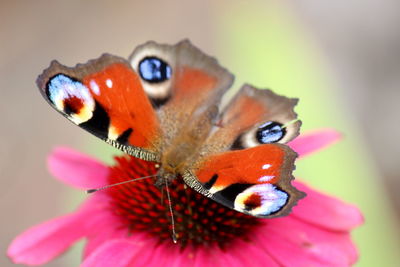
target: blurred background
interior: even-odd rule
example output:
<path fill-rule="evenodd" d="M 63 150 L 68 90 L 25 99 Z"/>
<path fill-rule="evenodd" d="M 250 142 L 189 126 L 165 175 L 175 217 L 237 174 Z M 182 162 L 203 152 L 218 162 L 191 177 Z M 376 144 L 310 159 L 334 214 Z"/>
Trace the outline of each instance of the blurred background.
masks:
<path fill-rule="evenodd" d="M 46 171 L 46 157 L 54 146 L 66 145 L 110 162 L 111 151 L 105 144 L 68 122 L 48 106 L 39 94 L 35 84 L 36 78 L 53 58 L 71 66 L 97 57 L 104 52 L 127 57 L 135 46 L 149 40 L 173 43 L 187 37 L 206 53 L 216 56 L 223 65 L 236 75 L 236 87 L 246 81 L 262 88 L 269 87 L 281 94 L 301 98 L 297 110 L 303 122 L 303 131 L 319 128 L 335 128 L 344 134 L 345 138 L 342 142 L 299 162 L 296 171 L 296 175 L 319 190 L 336 196 L 360 207 L 366 218 L 365 225 L 356 230 L 353 235 L 361 254 L 358 266 L 399 266 L 399 252 L 400 164 L 400 149 L 396 138 L 400 137 L 399 111 L 400 93 L 400 2 L 396 0 L 319 1 L 315 0 L 283 1 L 279 0 L 247 1 L 208 0 L 200 1 L 168 1 L 40 0 L 32 1 L 0 0 L 0 110 L 1 118 L 0 181 L 1 237 L 0 250 L 3 256 L 12 239 L 28 227 L 73 210 L 84 197 L 84 193 L 75 191 L 55 181 Z M 78 266 L 81 245 L 46 266 Z M 13 266 L 6 257 L 1 256 L 0 266 Z"/>

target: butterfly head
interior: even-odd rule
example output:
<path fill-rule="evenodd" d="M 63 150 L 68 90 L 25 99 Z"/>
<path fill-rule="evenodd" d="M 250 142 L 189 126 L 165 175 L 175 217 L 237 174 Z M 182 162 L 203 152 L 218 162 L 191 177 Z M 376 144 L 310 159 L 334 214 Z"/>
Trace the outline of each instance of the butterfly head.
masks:
<path fill-rule="evenodd" d="M 165 186 L 170 183 L 177 178 L 178 174 L 177 169 L 178 169 L 176 165 L 173 165 L 173 163 L 170 163 L 168 164 L 160 166 L 156 176 L 155 186 L 161 188 Z"/>

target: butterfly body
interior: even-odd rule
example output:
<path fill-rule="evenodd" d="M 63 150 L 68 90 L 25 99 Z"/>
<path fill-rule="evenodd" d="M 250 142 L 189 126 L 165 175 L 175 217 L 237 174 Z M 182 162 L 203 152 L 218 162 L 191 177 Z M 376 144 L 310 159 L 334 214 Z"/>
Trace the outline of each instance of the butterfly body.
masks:
<path fill-rule="evenodd" d="M 182 173 L 194 159 L 198 154 L 201 147 L 208 137 L 212 127 L 212 122 L 218 114 L 215 105 L 205 110 L 198 114 L 193 114 L 186 125 L 181 130 L 170 142 L 161 153 L 161 166 L 164 167 L 166 172 Z"/>
<path fill-rule="evenodd" d="M 145 160 L 157 162 L 159 166 L 155 185 L 163 186 L 180 176 L 190 187 L 224 205 L 256 217 L 269 218 L 287 215 L 292 206 L 305 195 L 290 184 L 296 154 L 285 144 L 298 135 L 300 124 L 293 109 L 298 100 L 277 95 L 269 90 L 261 90 L 245 84 L 225 107 L 221 107 L 221 98 L 233 83 L 233 76 L 214 59 L 206 55 L 187 41 L 183 41 L 175 45 L 161 45 L 151 41 L 136 48 L 129 60 L 106 54 L 95 60 L 70 68 L 54 62 L 39 77 L 37 83 L 45 99 L 60 113 L 74 123 L 126 153 Z"/>

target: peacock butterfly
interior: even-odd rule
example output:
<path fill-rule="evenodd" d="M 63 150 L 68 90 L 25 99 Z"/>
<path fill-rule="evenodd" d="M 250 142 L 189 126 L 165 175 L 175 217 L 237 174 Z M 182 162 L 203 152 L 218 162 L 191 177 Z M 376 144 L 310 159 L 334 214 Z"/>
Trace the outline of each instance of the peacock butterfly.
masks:
<path fill-rule="evenodd" d="M 182 177 L 185 183 L 200 193 L 234 210 L 258 217 L 269 218 L 287 215 L 300 198 L 306 196 L 291 185 L 292 175 L 296 153 L 285 144 L 297 136 L 301 124 L 293 110 L 298 100 L 278 95 L 267 89 L 261 90 L 245 84 L 225 107 L 221 108 L 221 100 L 226 91 L 231 87 L 234 77 L 213 58 L 203 53 L 185 39 L 175 45 L 158 44 L 151 41 L 137 47 L 128 60 L 108 54 L 72 68 L 64 66 L 55 61 L 37 78 L 37 84 L 44 98 L 59 112 L 68 119 L 106 142 L 130 155 L 149 161 L 157 162 L 159 167 L 155 183 L 160 186 L 167 186 L 171 180 Z"/>

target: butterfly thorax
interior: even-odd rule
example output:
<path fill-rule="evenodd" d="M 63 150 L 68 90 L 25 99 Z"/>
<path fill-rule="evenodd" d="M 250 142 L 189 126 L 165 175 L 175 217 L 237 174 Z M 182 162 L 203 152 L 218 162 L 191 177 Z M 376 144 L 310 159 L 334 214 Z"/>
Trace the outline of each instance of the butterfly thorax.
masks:
<path fill-rule="evenodd" d="M 156 185 L 161 186 L 165 185 L 165 183 L 173 180 L 186 169 L 188 168 L 189 161 L 188 160 L 189 158 L 193 158 L 196 153 L 198 146 L 193 142 L 187 142 L 190 140 L 181 140 L 180 143 L 172 147 L 164 153 L 162 155 L 161 161 L 161 165 L 157 174 L 157 178 Z"/>
<path fill-rule="evenodd" d="M 214 121 L 218 114 L 218 109 L 215 105 L 195 111 L 189 119 L 188 122 L 171 141 L 170 143 L 165 145 L 165 148 L 161 154 L 161 165 L 157 177 L 156 185 L 161 185 L 165 183 L 165 180 L 171 181 L 186 170 L 191 167 L 191 164 L 198 159 L 200 149 L 209 135 Z"/>

